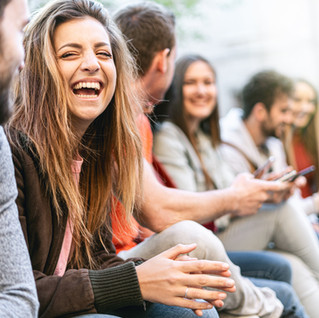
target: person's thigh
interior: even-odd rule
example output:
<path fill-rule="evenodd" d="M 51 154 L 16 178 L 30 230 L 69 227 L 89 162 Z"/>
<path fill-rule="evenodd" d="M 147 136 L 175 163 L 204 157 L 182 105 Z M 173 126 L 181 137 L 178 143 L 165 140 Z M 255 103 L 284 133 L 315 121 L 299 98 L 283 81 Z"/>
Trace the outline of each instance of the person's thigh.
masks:
<path fill-rule="evenodd" d="M 234 218 L 225 230 L 217 234 L 217 235 L 223 243 L 227 251 L 241 251 L 262 250 L 266 249 L 274 236 L 274 232 L 276 227 L 276 221 L 278 209 L 273 205 L 268 205 L 269 209 L 265 206 L 255 215 Z"/>
<path fill-rule="evenodd" d="M 267 287 L 275 291 L 277 298 L 281 301 L 284 306 L 284 313 L 285 317 L 293 317 L 308 318 L 308 316 L 305 312 L 303 307 L 300 302 L 291 285 L 285 282 L 274 281 L 266 279 L 250 278 L 250 279 L 254 284 L 259 287 Z"/>
<path fill-rule="evenodd" d="M 151 258 L 168 249 L 178 244 L 188 244 L 197 243 L 197 248 L 189 255 L 202 259 L 214 259 L 210 258 L 212 249 L 214 249 L 214 256 L 217 258 L 222 257 L 222 254 L 225 255 L 225 251 L 221 242 L 212 232 L 196 222 L 190 221 L 181 221 L 169 227 L 163 231 L 153 235 L 129 250 L 123 251 L 118 254 L 118 256 L 124 259 L 135 257 L 141 257 L 147 259 Z"/>
<path fill-rule="evenodd" d="M 290 263 L 283 257 L 275 253 L 270 252 L 266 251 L 234 251 L 232 252 L 227 252 L 228 256 L 232 262 L 240 267 L 242 275 L 248 277 L 261 278 L 286 282 L 290 284 L 291 283 L 292 275 Z"/>
<path fill-rule="evenodd" d="M 297 204 L 301 201 L 292 196 L 283 207 L 278 215 L 274 237 L 275 248 L 282 251 L 290 253 L 297 256 L 308 266 L 319 281 L 319 247 L 318 240 L 308 218 L 303 211 Z"/>
<path fill-rule="evenodd" d="M 298 210 L 298 203 L 294 204 L 295 200 L 290 199 L 286 204 L 278 205 L 275 210 L 265 207 L 262 211 L 251 217 L 240 218 L 231 223 L 229 227 L 223 232 L 219 236 L 227 249 L 232 251 L 237 250 L 252 250 L 265 249 L 269 242 L 274 242 L 277 250 L 290 261 L 292 268 L 292 284 L 309 317 L 313 318 L 317 318 L 318 314 L 319 286 L 319 250 L 318 241 L 314 234 L 307 217 Z"/>
<path fill-rule="evenodd" d="M 319 282 L 319 248 L 318 241 L 307 217 L 303 212 L 297 199 L 293 197 L 284 203 L 277 205 L 264 205 L 257 214 L 247 217 L 242 217 L 234 219 L 226 229 L 218 235 L 227 250 L 232 251 L 264 250 L 268 248 L 269 243 L 273 242 L 276 249 L 296 255 L 309 267 Z"/>
<path fill-rule="evenodd" d="M 160 233 L 155 234 L 129 251 L 120 252 L 119 256 L 123 258 L 138 257 L 149 258 L 179 243 L 186 244 L 197 243 L 197 248 L 188 255 L 191 257 L 215 261 L 220 261 L 228 263 L 232 274 L 232 278 L 235 282 L 237 292 L 233 293 L 229 293 L 224 302 L 222 313 L 227 313 L 234 316 L 249 316 L 247 315 L 265 316 L 271 312 L 277 312 L 281 311 L 281 304 L 276 298 L 273 292 L 257 288 L 246 278 L 241 275 L 240 268 L 231 262 L 227 255 L 222 243 L 212 232 L 194 221 L 181 221 L 168 228 Z"/>
<path fill-rule="evenodd" d="M 313 274 L 310 268 L 298 257 L 292 254 L 279 251 L 275 250 L 274 252 L 278 253 L 282 256 L 286 258 L 290 263 L 292 268 L 292 285 L 305 309 L 310 318 L 318 318 L 319 289 L 319 282 Z"/>
<path fill-rule="evenodd" d="M 124 259 L 135 257 L 141 257 L 145 259 L 149 259 L 170 248 L 178 244 L 191 244 L 196 243 L 197 245 L 196 249 L 189 253 L 190 256 L 200 259 L 223 261 L 229 263 L 231 263 L 227 255 L 223 244 L 217 236 L 212 231 L 207 229 L 203 226 L 196 222 L 187 220 L 179 222 L 169 227 L 163 231 L 153 235 L 129 250 L 122 251 L 117 255 Z"/>

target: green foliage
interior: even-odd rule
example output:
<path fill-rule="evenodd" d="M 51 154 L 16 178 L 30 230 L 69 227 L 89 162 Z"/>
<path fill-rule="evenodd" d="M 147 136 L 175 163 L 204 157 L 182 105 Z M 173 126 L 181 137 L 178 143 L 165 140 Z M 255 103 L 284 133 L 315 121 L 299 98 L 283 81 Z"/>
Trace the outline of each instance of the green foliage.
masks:
<path fill-rule="evenodd" d="M 159 3 L 171 9 L 176 15 L 176 16 L 187 15 L 193 13 L 193 10 L 201 0 L 155 0 L 155 2 Z"/>
<path fill-rule="evenodd" d="M 35 11 L 34 10 L 39 8 L 46 4 L 49 1 L 41 0 L 29 0 L 29 4 L 31 9 L 31 11 Z"/>
<path fill-rule="evenodd" d="M 169 8 L 178 16 L 184 15 L 191 14 L 196 6 L 201 0 L 151 0 L 153 1 L 161 4 Z M 116 0 L 97 0 L 106 6 L 105 7 L 109 9 L 107 10 L 113 11 L 120 5 L 130 1 Z M 47 0 L 29 0 L 30 5 L 31 9 L 32 10 L 36 9 L 42 6 L 49 1 Z"/>
<path fill-rule="evenodd" d="M 200 18 L 203 14 L 199 6 L 202 0 L 147 0 L 149 1 L 153 1 L 163 5 L 170 9 L 176 15 L 177 19 L 177 36 L 180 40 L 184 40 L 191 37 L 197 38 L 201 37 L 199 32 L 195 30 L 189 30 L 187 22 L 189 18 Z M 114 12 L 117 9 L 127 3 L 133 2 L 131 0 L 96 0 L 103 4 L 107 8 L 110 13 Z M 48 2 L 48 0 L 29 0 L 30 7 L 32 11 L 39 8 Z M 136 2 L 137 0 L 133 0 Z"/>

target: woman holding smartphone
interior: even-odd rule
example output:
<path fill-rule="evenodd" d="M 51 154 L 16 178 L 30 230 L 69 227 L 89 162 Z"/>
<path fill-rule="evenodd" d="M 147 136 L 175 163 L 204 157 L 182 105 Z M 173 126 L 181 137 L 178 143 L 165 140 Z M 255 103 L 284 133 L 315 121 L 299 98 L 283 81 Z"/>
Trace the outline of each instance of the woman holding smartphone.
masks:
<path fill-rule="evenodd" d="M 173 84 L 164 99 L 168 101 L 166 106 L 167 112 L 163 115 L 163 106 L 158 107 L 158 117 L 166 119 L 155 134 L 154 143 L 154 153 L 164 166 L 178 188 L 196 191 L 203 191 L 216 188 L 224 188 L 229 186 L 234 176 L 223 159 L 220 150 L 221 140 L 219 128 L 219 116 L 217 99 L 216 74 L 210 63 L 203 57 L 196 55 L 187 55 L 177 60 Z M 274 242 L 277 248 L 292 256 L 297 257 L 297 261 L 313 265 L 308 274 L 317 278 L 312 280 L 314 291 L 319 285 L 319 248 L 309 230 L 309 225 L 304 218 L 300 218 L 298 211 L 288 209 L 284 203 L 273 207 L 253 215 L 233 218 L 229 215 L 220 219 L 215 223 L 218 227 L 217 235 L 229 251 L 242 250 L 265 250 L 270 242 Z M 309 303 L 307 297 L 311 298 L 307 290 L 303 290 L 301 300 L 305 307 L 315 308 L 316 302 Z M 281 222 L 280 219 L 286 220 L 288 216 L 294 226 L 289 229 L 287 222 Z M 298 274 L 293 272 L 294 279 L 298 279 Z M 297 227 L 301 235 L 295 235 Z M 289 246 L 288 241 L 294 241 Z"/>
<path fill-rule="evenodd" d="M 107 317 L 111 314 L 121 317 L 192 317 L 197 314 L 206 317 L 218 317 L 213 306 L 221 306 L 226 295 L 225 291 L 233 292 L 235 288 L 226 263 L 184 259 L 179 254 L 186 254 L 194 249 L 194 245 L 177 246 L 149 260 L 133 259 L 125 262 L 115 254 L 110 223 L 110 211 L 119 199 L 125 208 L 126 219 L 130 219 L 133 209 L 139 206 L 142 171 L 142 158 L 139 139 L 135 124 L 133 108 L 141 103 L 130 88 L 135 76 L 134 64 L 120 33 L 101 4 L 92 0 L 57 0 L 49 3 L 34 16 L 25 31 L 25 66 L 21 73 L 17 87 L 15 110 L 7 131 L 12 147 L 18 191 L 17 201 L 21 224 L 29 250 L 40 303 L 40 317 L 73 316 L 99 313 Z M 203 285 L 218 289 L 214 290 L 202 289 Z M 198 297 L 206 302 L 195 301 Z"/>

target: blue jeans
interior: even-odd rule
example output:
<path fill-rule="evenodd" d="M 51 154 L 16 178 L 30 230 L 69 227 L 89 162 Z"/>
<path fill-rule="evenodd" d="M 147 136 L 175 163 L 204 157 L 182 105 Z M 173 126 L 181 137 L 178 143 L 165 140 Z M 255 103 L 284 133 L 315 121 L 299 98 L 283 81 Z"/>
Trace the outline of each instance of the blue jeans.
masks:
<path fill-rule="evenodd" d="M 116 310 L 111 315 L 101 314 L 90 314 L 76 317 L 80 318 L 141 318 L 193 318 L 198 317 L 192 310 L 184 308 L 179 307 L 171 306 L 155 303 L 151 303 L 147 302 L 146 310 L 142 307 L 128 307 Z M 219 316 L 215 308 L 203 311 L 203 318 L 218 318 Z"/>
<path fill-rule="evenodd" d="M 272 280 L 257 278 L 249 278 L 256 286 L 261 287 L 268 287 L 274 291 L 275 291 L 277 297 L 282 303 L 284 307 L 283 317 L 292 318 L 296 317 L 301 318 L 309 318 L 300 302 L 291 285 L 285 282 L 276 281 Z"/>
<path fill-rule="evenodd" d="M 115 313 L 124 318 L 161 318 L 165 317 L 170 318 L 193 318 L 197 317 L 192 310 L 179 307 L 171 306 L 155 303 L 151 303 L 147 302 L 147 307 L 145 312 L 143 308 L 137 307 L 123 308 L 125 309 L 117 310 Z M 214 308 L 212 309 L 203 311 L 203 317 L 208 318 L 218 318 L 219 316 Z"/>
<path fill-rule="evenodd" d="M 266 279 L 285 282 L 291 284 L 292 273 L 290 263 L 283 257 L 275 253 L 266 251 L 243 251 L 238 252 L 233 251 L 227 253 L 229 257 L 232 262 L 240 267 L 243 276 L 250 277 Z"/>
<path fill-rule="evenodd" d="M 100 314 L 84 314 L 86 315 L 74 316 L 72 317 L 74 318 L 120 318 L 117 316 L 112 315 Z"/>
<path fill-rule="evenodd" d="M 228 255 L 232 262 L 240 267 L 242 275 L 249 277 L 254 284 L 259 287 L 268 287 L 275 291 L 278 299 L 281 301 L 284 306 L 284 313 L 285 317 L 308 317 L 304 311 L 304 309 L 290 284 L 292 274 L 290 265 L 288 261 L 279 255 L 271 252 L 259 251 L 248 252 L 228 252 Z"/>

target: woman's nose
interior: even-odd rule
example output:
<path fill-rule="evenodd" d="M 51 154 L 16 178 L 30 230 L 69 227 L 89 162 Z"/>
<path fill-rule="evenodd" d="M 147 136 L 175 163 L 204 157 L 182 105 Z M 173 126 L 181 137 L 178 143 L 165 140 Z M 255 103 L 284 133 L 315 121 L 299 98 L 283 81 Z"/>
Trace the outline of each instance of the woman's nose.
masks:
<path fill-rule="evenodd" d="M 100 68 L 100 65 L 98 60 L 95 54 L 87 54 L 84 58 L 81 67 L 83 71 L 87 71 L 91 73 L 97 72 Z"/>
<path fill-rule="evenodd" d="M 200 94 L 204 94 L 206 90 L 205 87 L 206 86 L 202 84 L 198 84 L 197 87 L 197 92 Z"/>

